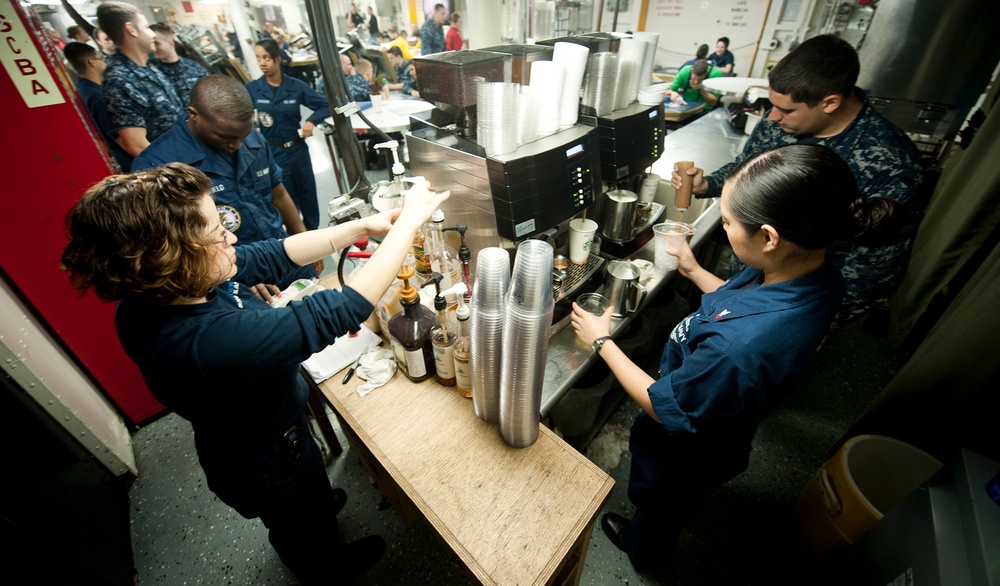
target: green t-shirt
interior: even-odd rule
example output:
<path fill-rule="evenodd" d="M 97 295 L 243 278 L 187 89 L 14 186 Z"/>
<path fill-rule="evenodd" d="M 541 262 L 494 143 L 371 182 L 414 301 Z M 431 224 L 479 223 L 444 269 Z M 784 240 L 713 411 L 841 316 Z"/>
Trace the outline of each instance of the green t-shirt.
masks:
<path fill-rule="evenodd" d="M 688 102 L 697 101 L 703 101 L 700 91 L 689 88 L 689 82 L 692 66 L 684 66 L 677 74 L 671 86 L 671 90 L 680 93 L 683 99 Z M 710 66 L 708 72 L 707 78 L 725 77 L 725 73 L 719 68 Z M 711 109 L 712 105 L 705 103 L 705 110 Z M 718 93 L 712 92 L 717 97 Z"/>

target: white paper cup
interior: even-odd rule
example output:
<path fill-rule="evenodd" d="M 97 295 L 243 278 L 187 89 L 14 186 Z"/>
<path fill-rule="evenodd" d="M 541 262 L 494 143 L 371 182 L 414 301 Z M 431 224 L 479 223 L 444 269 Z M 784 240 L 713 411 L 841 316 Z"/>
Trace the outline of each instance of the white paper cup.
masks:
<path fill-rule="evenodd" d="M 372 110 L 377 113 L 382 112 L 382 106 L 383 96 L 380 94 L 374 94 L 370 95 Z"/>
<path fill-rule="evenodd" d="M 592 244 L 598 228 L 598 224 L 594 221 L 588 219 L 578 218 L 570 221 L 569 250 L 569 256 L 572 263 L 580 265 L 586 264 L 589 257 Z"/>
<path fill-rule="evenodd" d="M 691 230 L 688 225 L 676 222 L 665 222 L 653 226 L 655 243 L 654 254 L 654 267 L 660 271 L 667 271 L 676 270 L 678 265 L 678 258 L 667 251 L 668 246 L 677 247 L 682 240 L 686 240 Z"/>
<path fill-rule="evenodd" d="M 638 201 L 641 203 L 648 203 L 654 201 L 661 178 L 658 174 L 650 173 L 643 182 L 640 189 Z"/>

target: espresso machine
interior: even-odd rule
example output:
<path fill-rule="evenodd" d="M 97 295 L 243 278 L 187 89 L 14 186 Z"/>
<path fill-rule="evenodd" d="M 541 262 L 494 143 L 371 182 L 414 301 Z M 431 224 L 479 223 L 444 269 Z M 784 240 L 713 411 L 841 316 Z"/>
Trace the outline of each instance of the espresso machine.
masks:
<path fill-rule="evenodd" d="M 663 213 L 665 207 L 656 203 L 641 204 L 632 200 L 628 193 L 637 193 L 648 167 L 660 157 L 663 151 L 665 134 L 663 103 L 651 106 L 633 102 L 627 107 L 599 117 L 592 107 L 581 105 L 579 124 L 591 126 L 597 129 L 600 148 L 601 178 L 612 187 L 597 197 L 587 216 L 599 222 L 602 241 L 601 252 L 606 256 L 621 258 L 629 256 L 646 244 L 652 238 L 652 226 Z M 595 32 L 540 41 L 539 43 L 553 46 L 559 42 L 570 42 L 586 46 L 591 54 L 602 52 L 617 52 L 621 42 L 621 37 L 605 32 Z"/>
<path fill-rule="evenodd" d="M 663 153 L 665 136 L 663 104 L 649 106 L 634 102 L 625 108 L 598 118 L 592 109 L 582 107 L 580 123 L 597 128 L 600 147 L 601 177 L 615 188 L 596 200 L 592 216 L 602 227 L 602 252 L 609 256 L 623 259 L 643 247 L 652 237 L 652 226 L 664 211 L 664 205 L 653 202 L 644 205 L 622 206 L 625 192 L 636 193 L 646 171 Z"/>
<path fill-rule="evenodd" d="M 503 71 L 511 71 L 512 51 L 503 52 L 463 51 L 432 55 L 415 59 L 422 98 L 435 103 L 437 111 L 426 121 L 412 119 L 407 141 L 412 175 L 425 176 L 437 190 L 450 190 L 452 196 L 441 206 L 448 224 L 467 224 L 466 243 L 475 251 L 491 246 L 505 248 L 513 256 L 518 243 L 530 237 L 549 241 L 557 251 L 566 244 L 570 220 L 592 205 L 601 188 L 600 147 L 597 128 L 579 124 L 520 146 L 510 154 L 487 156 L 485 149 L 476 139 L 476 91 L 472 89 L 479 80 L 504 81 Z M 590 281 L 605 261 L 592 254 L 587 264 L 571 267 L 563 284 L 561 298 L 578 293 L 577 285 Z M 483 74 L 484 68 L 496 72 L 492 78 Z"/>
<path fill-rule="evenodd" d="M 504 81 L 530 85 L 530 69 L 531 63 L 541 60 L 551 60 L 554 51 L 553 47 L 544 45 L 531 45 L 510 44 L 488 47 L 480 50 L 487 52 L 497 53 L 510 56 L 509 68 L 505 68 Z"/>

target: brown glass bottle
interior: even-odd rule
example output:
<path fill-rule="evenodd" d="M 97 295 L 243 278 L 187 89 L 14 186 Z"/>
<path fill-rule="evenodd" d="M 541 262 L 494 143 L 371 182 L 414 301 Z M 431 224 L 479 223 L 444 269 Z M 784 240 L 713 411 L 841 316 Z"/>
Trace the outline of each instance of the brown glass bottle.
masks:
<path fill-rule="evenodd" d="M 436 321 L 433 311 L 420 304 L 418 292 L 408 281 L 414 276 L 414 268 L 404 264 L 397 275 L 404 283 L 399 295 L 402 312 L 391 318 L 388 323 L 389 336 L 397 364 L 402 372 L 411 380 L 415 382 L 423 381 L 435 373 L 433 345 L 431 338 L 431 331 Z"/>

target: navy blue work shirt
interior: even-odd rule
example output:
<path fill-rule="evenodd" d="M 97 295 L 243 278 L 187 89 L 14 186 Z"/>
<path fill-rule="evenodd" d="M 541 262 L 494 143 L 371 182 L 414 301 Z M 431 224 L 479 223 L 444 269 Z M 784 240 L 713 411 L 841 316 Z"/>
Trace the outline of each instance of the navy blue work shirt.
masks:
<path fill-rule="evenodd" d="M 313 111 L 307 120 L 315 125 L 322 123 L 331 113 L 327 100 L 303 81 L 283 75 L 281 83 L 278 87 L 271 86 L 264 77 L 248 82 L 246 87 L 254 103 L 257 113 L 259 130 L 268 142 L 287 142 L 299 138 L 299 132 L 301 117 L 300 105 Z"/>
<path fill-rule="evenodd" d="M 762 286 L 763 272 L 749 267 L 713 292 L 703 295 L 701 307 L 678 324 L 672 332 L 661 357 L 661 377 L 648 388 L 653 409 L 670 435 L 679 437 L 725 429 L 735 419 L 749 418 L 756 421 L 800 382 L 810 358 L 828 329 L 844 293 L 843 279 L 828 257 L 823 267 L 807 275 L 779 283 Z"/>
<path fill-rule="evenodd" d="M 133 171 L 155 167 L 171 162 L 180 162 L 198 168 L 212 180 L 212 194 L 224 226 L 247 243 L 273 238 L 287 237 L 280 212 L 272 203 L 272 190 L 281 183 L 282 173 L 262 135 L 255 130 L 250 133 L 234 156 L 236 163 L 235 167 L 228 156 L 198 142 L 187 127 L 188 114 L 185 114 L 176 120 L 172 128 L 143 151 L 133 164 Z"/>

